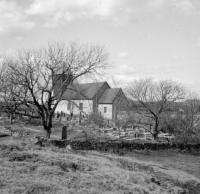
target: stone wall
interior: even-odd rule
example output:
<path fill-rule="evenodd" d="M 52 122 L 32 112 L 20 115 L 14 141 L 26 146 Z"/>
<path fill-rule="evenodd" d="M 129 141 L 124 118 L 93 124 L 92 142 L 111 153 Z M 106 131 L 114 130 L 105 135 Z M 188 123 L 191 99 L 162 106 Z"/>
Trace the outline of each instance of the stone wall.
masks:
<path fill-rule="evenodd" d="M 181 150 L 188 151 L 195 151 L 199 152 L 200 150 L 200 144 L 191 144 L 175 143 L 171 144 L 165 143 L 143 143 L 115 141 L 98 141 L 94 140 L 90 141 L 74 140 L 75 141 L 69 140 L 48 140 L 42 139 L 43 143 L 47 142 L 61 148 L 70 145 L 72 149 L 83 150 L 94 150 L 99 151 L 112 152 L 116 153 L 121 151 L 130 152 L 134 150 L 176 150 L 183 151 Z"/>

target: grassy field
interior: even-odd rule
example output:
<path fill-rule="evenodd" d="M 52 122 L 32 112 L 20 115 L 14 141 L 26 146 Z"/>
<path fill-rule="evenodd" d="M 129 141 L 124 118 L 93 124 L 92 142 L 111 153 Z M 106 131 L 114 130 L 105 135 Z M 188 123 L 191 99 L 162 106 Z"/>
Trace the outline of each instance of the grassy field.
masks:
<path fill-rule="evenodd" d="M 7 194 L 66 194 L 92 193 L 101 194 L 149 194 L 165 194 L 172 193 L 179 194 L 192 193 L 200 194 L 200 156 L 194 156 L 183 154 L 162 152 L 133 152 L 122 157 L 109 153 L 103 153 L 92 151 L 81 151 L 66 149 L 60 149 L 52 146 L 48 147 L 42 147 L 36 146 L 30 139 L 19 140 L 12 139 L 0 144 L 0 194 Z"/>
<path fill-rule="evenodd" d="M 104 153 L 92 151 L 80 151 L 68 149 L 60 149 L 52 146 L 46 147 L 40 147 L 36 145 L 33 136 L 37 134 L 43 135 L 42 127 L 37 125 L 28 125 L 16 123 L 11 127 L 17 130 L 21 130 L 29 133 L 29 136 L 23 138 L 5 137 L 0 137 L 0 194 L 77 194 L 81 193 L 112 194 L 163 194 L 173 193 L 176 194 L 200 194 L 200 155 L 183 154 L 176 151 L 135 151 L 131 153 L 127 153 L 123 156 L 119 156 L 111 153 Z M 71 129 L 68 131 L 69 139 L 83 136 L 92 137 L 99 134 L 91 130 L 84 132 L 80 129 L 75 130 Z M 52 131 L 53 138 L 61 138 L 61 124 L 56 124 Z"/>

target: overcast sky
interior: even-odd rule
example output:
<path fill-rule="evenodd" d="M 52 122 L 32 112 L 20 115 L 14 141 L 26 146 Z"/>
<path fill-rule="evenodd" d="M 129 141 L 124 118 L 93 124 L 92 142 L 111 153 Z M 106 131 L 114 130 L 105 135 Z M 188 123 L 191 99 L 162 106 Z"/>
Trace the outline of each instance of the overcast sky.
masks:
<path fill-rule="evenodd" d="M 115 77 L 122 85 L 135 79 L 148 77 L 152 77 L 157 80 L 166 78 L 179 81 L 200 92 L 200 0 L 0 0 L 0 54 L 11 54 L 20 48 L 37 47 L 47 44 L 49 40 L 67 41 L 76 40 L 82 43 L 97 43 L 105 46 L 110 55 L 110 57 L 113 67 L 108 71 L 107 80 L 110 84 L 111 77 Z"/>

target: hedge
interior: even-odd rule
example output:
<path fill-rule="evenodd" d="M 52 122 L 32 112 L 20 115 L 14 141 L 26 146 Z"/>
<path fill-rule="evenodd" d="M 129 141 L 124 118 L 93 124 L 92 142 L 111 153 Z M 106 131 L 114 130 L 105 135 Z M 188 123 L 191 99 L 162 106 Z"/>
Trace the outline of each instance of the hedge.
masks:
<path fill-rule="evenodd" d="M 200 149 L 200 144 L 192 144 L 174 143 L 170 144 L 164 143 L 138 143 L 134 142 L 116 141 L 101 141 L 93 140 L 89 141 L 83 140 L 57 140 L 53 140 L 41 139 L 39 145 L 44 144 L 42 145 L 48 144 L 46 143 L 52 144 L 60 148 L 63 148 L 68 146 L 66 145 L 71 145 L 72 149 L 79 150 L 94 150 L 107 152 L 108 151 L 119 152 L 119 150 L 129 151 L 138 150 L 162 150 L 171 149 L 169 150 L 176 149 L 190 151 L 199 151 Z"/>

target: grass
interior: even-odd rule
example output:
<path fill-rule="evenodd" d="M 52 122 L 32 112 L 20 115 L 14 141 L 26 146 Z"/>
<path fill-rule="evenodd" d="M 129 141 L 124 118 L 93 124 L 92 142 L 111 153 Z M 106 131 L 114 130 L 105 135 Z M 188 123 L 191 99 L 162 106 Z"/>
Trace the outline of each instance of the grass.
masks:
<path fill-rule="evenodd" d="M 64 149 L 60 149 L 52 146 L 46 147 L 40 147 L 35 145 L 34 139 L 31 139 L 36 132 L 32 131 L 31 135 L 24 138 L 8 138 L 6 137 L 0 138 L 0 193 L 5 194 L 9 193 L 16 194 L 63 194 L 67 193 L 76 194 L 82 193 L 111 194 L 131 194 L 135 193 L 144 194 L 166 194 L 170 193 L 185 194 L 200 194 L 200 156 L 180 153 L 177 151 L 135 151 L 131 153 L 127 153 L 122 157 L 109 153 L 102 153 L 94 151 L 81 151 Z M 69 138 L 86 137 L 91 138 L 99 133 L 95 133 L 92 129 L 86 132 L 70 130 L 68 131 Z M 53 130 L 52 134 L 61 136 L 61 126 L 56 125 Z M 16 124 L 12 126 L 17 130 L 22 130 L 24 123 Z M 36 129 L 42 130 L 41 127 L 33 126 L 27 126 Z"/>
<path fill-rule="evenodd" d="M 191 167 L 194 168 L 194 161 L 199 165 L 200 156 L 193 156 L 189 159 L 188 155 L 180 154 L 176 158 L 175 153 L 160 156 L 158 153 L 154 152 L 147 154 L 144 152 L 137 152 L 121 157 L 117 155 L 106 153 L 102 153 L 94 151 L 81 151 L 64 149 L 60 149 L 52 146 L 48 147 L 39 147 L 27 140 L 17 142 L 14 140 L 0 145 L 0 193 L 5 194 L 9 193 L 16 194 L 65 194 L 93 193 L 100 194 L 148 194 L 173 193 L 182 194 L 187 193 L 191 194 L 196 193 L 200 193 L 200 176 L 196 174 L 194 169 L 189 173 Z M 185 166 L 179 168 L 179 158 L 183 164 L 185 161 Z M 173 169 L 171 164 L 174 164 Z"/>
<path fill-rule="evenodd" d="M 163 150 L 157 151 L 148 151 L 151 153 L 147 154 L 139 150 L 137 151 L 136 151 L 132 154 L 131 155 L 138 158 L 139 160 L 153 162 L 161 163 L 162 165 L 167 166 L 173 167 L 173 168 L 185 171 L 190 174 L 192 174 L 198 178 L 200 179 L 200 155 L 196 155 L 188 153 L 181 153 L 178 151 L 165 150 L 164 152 Z"/>

